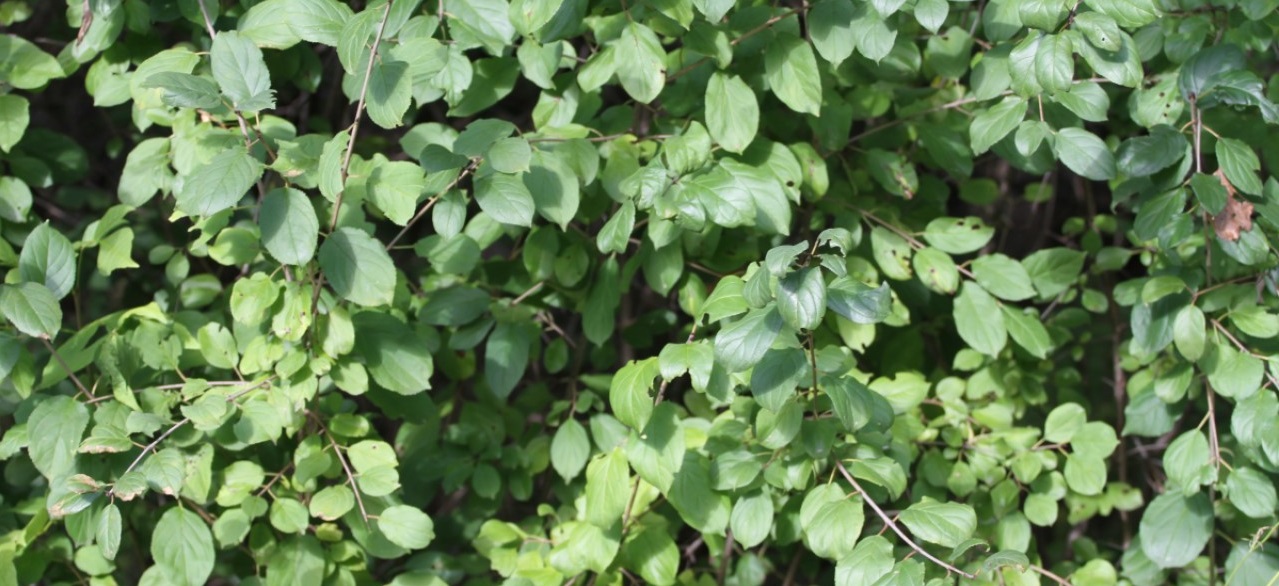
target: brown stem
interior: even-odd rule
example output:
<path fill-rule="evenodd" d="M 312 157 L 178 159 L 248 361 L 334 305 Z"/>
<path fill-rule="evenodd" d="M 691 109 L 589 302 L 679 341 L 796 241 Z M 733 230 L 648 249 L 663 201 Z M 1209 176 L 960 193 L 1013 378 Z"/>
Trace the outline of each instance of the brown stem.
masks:
<path fill-rule="evenodd" d="M 67 363 L 53 345 L 49 341 L 47 337 L 41 336 L 40 340 L 50 352 L 54 359 L 67 374 L 69 378 L 81 393 L 93 399 L 95 394 L 81 382 Z"/>
<path fill-rule="evenodd" d="M 963 571 L 952 565 L 945 562 L 934 556 L 913 541 L 901 529 L 895 521 L 874 502 L 855 479 L 847 470 L 841 461 L 836 458 L 835 465 L 841 474 L 858 493 L 865 503 L 869 505 L 885 524 L 904 542 L 912 549 L 926 559 L 951 572 L 955 573 L 965 578 L 974 579 L 975 575 Z"/>
<path fill-rule="evenodd" d="M 328 440 L 345 473 L 349 486 L 353 493 L 362 519 L 366 527 L 368 527 L 370 517 L 364 504 L 360 490 L 356 483 L 354 475 L 346 458 L 343 454 L 341 448 L 337 443 L 325 424 L 314 412 L 308 411 L 307 413 L 318 426 L 323 434 Z"/>

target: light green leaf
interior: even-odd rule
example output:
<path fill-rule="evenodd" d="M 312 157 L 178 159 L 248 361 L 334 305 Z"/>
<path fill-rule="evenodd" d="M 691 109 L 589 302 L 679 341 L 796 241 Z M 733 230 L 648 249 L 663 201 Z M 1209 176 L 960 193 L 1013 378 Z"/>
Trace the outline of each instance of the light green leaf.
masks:
<path fill-rule="evenodd" d="M 555 153 L 548 151 L 539 151 L 533 154 L 530 170 L 522 175 L 523 183 L 531 195 L 539 215 L 560 226 L 561 230 L 566 230 L 576 214 L 580 205 L 581 197 L 579 183 L 572 169 Z"/>
<path fill-rule="evenodd" d="M 833 485 L 823 485 L 830 488 L 826 490 L 812 489 L 805 497 L 801 507 L 800 522 L 803 532 L 804 542 L 815 555 L 831 560 L 839 560 L 849 555 L 857 544 L 864 522 L 863 502 L 860 497 L 846 497 L 840 489 Z"/>
<path fill-rule="evenodd" d="M 972 536 L 977 524 L 976 514 L 971 506 L 955 503 L 943 503 L 924 497 L 924 500 L 914 504 L 901 512 L 899 519 L 916 536 L 925 541 L 947 547 L 953 547 Z"/>
<path fill-rule="evenodd" d="M 1239 140 L 1228 138 L 1218 139 L 1215 151 L 1221 170 L 1233 186 L 1241 192 L 1252 195 L 1260 195 L 1262 191 L 1262 184 L 1257 174 L 1260 169 L 1260 162 L 1256 154 L 1251 147 Z"/>
<path fill-rule="evenodd" d="M 1249 467 L 1240 467 L 1230 472 L 1226 480 L 1224 492 L 1234 506 L 1250 518 L 1263 519 L 1268 518 L 1274 514 L 1277 503 L 1275 483 L 1264 473 Z"/>
<path fill-rule="evenodd" d="M 1071 454 L 1067 456 L 1063 473 L 1067 484 L 1072 490 L 1082 495 L 1093 496 L 1100 495 L 1105 486 L 1106 476 L 1106 463 L 1102 459 L 1084 456 L 1077 454 Z"/>
<path fill-rule="evenodd" d="M 868 584 L 877 584 L 879 579 L 888 574 L 894 566 L 893 545 L 883 536 L 875 535 L 860 541 L 848 555 L 838 560 L 835 571 L 835 586 L 862 586 Z"/>
<path fill-rule="evenodd" d="M 654 100 L 661 92 L 666 82 L 665 61 L 666 55 L 657 36 L 648 26 L 635 22 L 629 22 L 622 31 L 621 36 L 610 45 L 613 49 L 617 68 L 616 72 L 619 81 L 627 93 L 638 102 L 646 104 Z"/>
<path fill-rule="evenodd" d="M 342 159 L 350 138 L 349 132 L 344 131 L 339 133 L 324 144 L 318 166 L 318 186 L 323 196 L 331 202 L 336 201 L 337 197 L 344 192 L 344 179 L 342 175 Z"/>
<path fill-rule="evenodd" d="M 375 62 L 369 77 L 367 97 L 367 109 L 370 119 L 380 127 L 390 129 L 400 126 L 413 97 L 413 81 L 409 73 L 410 65 L 403 61 L 387 58 L 379 58 Z"/>
<path fill-rule="evenodd" d="M 1068 35 L 1046 34 L 1040 39 L 1035 58 L 1035 70 L 1038 83 L 1047 92 L 1065 91 L 1070 89 L 1074 74 L 1074 64 L 1072 50 L 1072 44 Z"/>
<path fill-rule="evenodd" d="M 186 214 L 196 216 L 209 216 L 234 206 L 262 175 L 263 165 L 240 144 L 222 151 L 207 164 L 199 166 L 187 176 L 175 194 L 178 210 Z"/>
<path fill-rule="evenodd" d="M 747 316 L 723 328 L 715 337 L 715 359 L 730 372 L 740 372 L 754 366 L 763 356 L 780 333 L 783 323 L 781 316 L 776 308 L 765 308 L 751 311 Z"/>
<path fill-rule="evenodd" d="M 1139 532 L 1142 552 L 1160 568 L 1178 568 L 1191 563 L 1203 550 L 1212 536 L 1213 518 L 1212 505 L 1207 495 L 1201 492 L 1188 497 L 1178 492 L 1167 492 L 1156 497 L 1146 508 L 1142 515 Z"/>
<path fill-rule="evenodd" d="M 965 282 L 955 300 L 953 314 L 956 327 L 961 338 L 974 349 L 989 356 L 996 356 L 1006 344 L 1007 332 L 1003 316 L 999 309 L 999 304 L 978 284 L 971 282 Z"/>
<path fill-rule="evenodd" d="M 293 188 L 277 188 L 267 194 L 260 207 L 259 218 L 263 243 L 269 254 L 282 264 L 304 265 L 311 261 L 315 253 L 319 227 L 314 208 L 304 193 Z"/>
<path fill-rule="evenodd" d="M 296 35 L 305 41 L 324 44 L 333 47 L 337 46 L 341 32 L 346 22 L 354 17 L 354 12 L 345 4 L 336 0 L 288 0 L 290 10 L 288 23 Z"/>
<path fill-rule="evenodd" d="M 784 321 L 793 328 L 811 330 L 820 325 L 826 309 L 826 286 L 820 270 L 815 268 L 805 268 L 790 274 L 780 280 L 777 287 L 777 308 Z"/>
<path fill-rule="evenodd" d="M 574 419 L 568 419 L 558 429 L 551 443 L 550 454 L 551 464 L 559 475 L 567 482 L 572 481 L 585 467 L 591 452 L 591 445 L 584 427 Z"/>
<path fill-rule="evenodd" d="M 985 152 L 1015 129 L 1025 116 L 1026 110 L 1026 103 L 1024 99 L 1016 96 L 1010 96 L 1004 98 L 1001 102 L 978 114 L 974 117 L 970 126 L 970 141 L 974 154 L 980 155 Z"/>
<path fill-rule="evenodd" d="M 1038 316 L 1033 311 L 1029 314 L 1018 308 L 1000 305 L 1007 331 L 1015 342 L 1033 356 L 1040 358 L 1046 358 L 1053 348 L 1053 343 L 1049 334 Z"/>
<path fill-rule="evenodd" d="M 500 321 L 490 335 L 485 347 L 485 378 L 491 391 L 498 397 L 504 399 L 510 395 L 523 377 L 524 373 L 527 368 L 531 346 L 535 343 L 537 330 L 528 323 L 521 323 Z"/>
<path fill-rule="evenodd" d="M 73 290 L 76 278 L 76 254 L 70 241 L 57 230 L 46 222 L 37 226 L 27 236 L 23 244 L 18 263 L 19 273 L 23 281 L 44 284 L 56 299 L 62 299 Z"/>
<path fill-rule="evenodd" d="M 1036 294 L 1029 275 L 1020 263 L 1000 253 L 980 256 L 972 262 L 972 271 L 978 283 L 988 292 L 995 296 L 1008 301 L 1019 301 L 1031 298 Z"/>
<path fill-rule="evenodd" d="M 152 557 L 170 583 L 185 586 L 203 586 L 213 571 L 215 556 L 212 535 L 202 519 L 194 512 L 176 506 L 167 510 L 160 518 L 153 531 L 150 550 Z"/>
<path fill-rule="evenodd" d="M 644 360 L 630 362 L 617 371 L 610 383 L 609 402 L 614 414 L 620 421 L 634 429 L 639 430 L 645 427 L 653 412 L 653 401 L 649 394 L 654 380 L 659 374 L 658 358 L 649 358 Z"/>
<path fill-rule="evenodd" d="M 99 242 L 99 252 L 97 260 L 97 268 L 100 273 L 109 277 L 115 270 L 121 269 L 138 268 L 139 266 L 132 258 L 134 235 L 132 228 L 126 227 L 113 232 Z M 231 231 L 225 229 L 219 236 L 219 242 L 223 239 L 222 237 Z M 252 249 L 251 257 L 256 255 L 256 242 Z M 210 248 L 210 256 L 215 257 L 214 248 Z"/>
<path fill-rule="evenodd" d="M 1083 407 L 1076 403 L 1071 402 L 1062 404 L 1054 408 L 1047 416 L 1044 426 L 1044 440 L 1053 443 L 1069 443 L 1074 436 L 1082 429 L 1086 422 L 1086 413 Z"/>
<path fill-rule="evenodd" d="M 779 33 L 767 46 L 765 54 L 765 78 L 775 95 L 793 111 L 815 115 L 820 115 L 822 100 L 821 77 L 818 72 L 817 65 L 811 46 L 803 40 L 791 34 Z"/>
<path fill-rule="evenodd" d="M 518 226 L 531 226 L 535 208 L 534 198 L 519 176 L 495 173 L 476 180 L 475 185 L 475 198 L 482 210 L 499 222 Z"/>
<path fill-rule="evenodd" d="M 43 401 L 36 406 L 27 421 L 29 443 L 28 452 L 32 464 L 50 481 L 64 477 L 74 471 L 77 449 L 89 421 L 90 413 L 86 406 L 68 396 L 59 395 Z"/>
<path fill-rule="evenodd" d="M 1113 154 L 1102 140 L 1090 132 L 1079 128 L 1064 128 L 1059 131 L 1053 145 L 1054 151 L 1065 165 L 1074 172 L 1086 178 L 1098 181 L 1108 180 L 1115 177 L 1116 171 Z"/>
<path fill-rule="evenodd" d="M 625 252 L 635 223 L 635 208 L 632 202 L 626 200 L 600 230 L 596 237 L 597 246 L 601 254 L 608 254 Z"/>
<path fill-rule="evenodd" d="M 607 529 L 620 522 L 629 500 L 630 490 L 630 475 L 626 457 L 620 446 L 596 459 L 589 464 L 586 471 L 585 508 L 586 520 L 600 528 Z"/>
<path fill-rule="evenodd" d="M 217 108 L 223 105 L 219 92 L 219 88 L 215 81 L 186 73 L 165 71 L 151 75 L 140 87 L 145 88 L 159 88 L 163 90 L 163 102 L 168 106 L 183 108 L 195 108 L 208 110 Z"/>
<path fill-rule="evenodd" d="M 389 541 L 395 544 L 410 550 L 424 549 L 434 540 L 435 535 L 433 522 L 429 516 L 416 507 L 405 505 L 396 505 L 384 509 L 378 516 L 378 527 Z"/>
<path fill-rule="evenodd" d="M 210 51 L 213 77 L 221 88 L 223 95 L 229 99 L 235 110 L 254 111 L 275 108 L 275 103 L 269 73 L 261 51 L 252 41 L 235 31 L 225 31 L 215 36 Z"/>
<path fill-rule="evenodd" d="M 0 96 L 0 151 L 9 152 L 12 147 L 18 143 L 25 133 L 30 121 L 28 100 L 18 95 L 7 94 Z"/>
<path fill-rule="evenodd" d="M 510 137 L 499 140 L 490 146 L 485 156 L 488 163 L 497 171 L 503 173 L 519 173 L 528 171 L 532 154 L 528 141 L 520 137 Z"/>
<path fill-rule="evenodd" d="M 319 251 L 319 260 L 322 271 L 335 292 L 341 297 L 359 305 L 368 306 L 386 305 L 392 301 L 396 278 L 395 266 L 379 241 L 358 229 L 342 227 L 336 230 L 322 244 Z"/>
<path fill-rule="evenodd" d="M 112 503 L 104 507 L 98 519 L 98 523 L 95 533 L 95 539 L 103 557 L 109 560 L 114 560 L 119 549 L 122 530 L 122 518 L 119 508 L 116 504 Z"/>
<path fill-rule="evenodd" d="M 57 300 L 47 287 L 42 284 L 29 282 L 10 285 L 0 285 L 0 311 L 9 322 L 21 332 L 34 337 L 51 338 L 55 337 L 60 329 L 63 315 Z"/>
<path fill-rule="evenodd" d="M 708 82 L 706 95 L 705 114 L 708 130 L 714 141 L 729 152 L 742 153 L 752 142 L 756 135 L 759 122 L 759 106 L 754 92 L 740 77 L 715 71 Z"/>
<path fill-rule="evenodd" d="M 395 224 L 404 226 L 414 214 L 417 202 L 425 189 L 426 181 L 424 171 L 419 165 L 405 161 L 379 162 L 374 168 L 367 179 L 367 197 Z"/>
<path fill-rule="evenodd" d="M 734 537 L 743 547 L 752 548 L 764 542 L 768 537 L 773 524 L 774 508 L 772 498 L 768 491 L 755 491 L 738 499 L 734 504 L 730 520 L 730 526 Z"/>
<path fill-rule="evenodd" d="M 811 41 L 818 54 L 832 65 L 837 67 L 852 54 L 854 47 L 854 37 L 852 26 L 855 13 L 853 3 L 848 0 L 822 0 L 813 4 L 808 16 Z"/>

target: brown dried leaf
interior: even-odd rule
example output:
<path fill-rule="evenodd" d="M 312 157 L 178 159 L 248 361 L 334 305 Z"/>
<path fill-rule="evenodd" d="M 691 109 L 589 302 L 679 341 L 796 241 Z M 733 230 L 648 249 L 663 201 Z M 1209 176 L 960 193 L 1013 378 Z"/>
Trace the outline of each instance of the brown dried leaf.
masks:
<path fill-rule="evenodd" d="M 1213 226 L 1218 237 L 1231 242 L 1237 241 L 1242 233 L 1252 229 L 1252 214 L 1255 206 L 1249 202 L 1237 198 L 1235 189 L 1219 170 L 1216 175 L 1226 189 L 1228 197 L 1226 204 L 1221 213 L 1213 218 Z"/>

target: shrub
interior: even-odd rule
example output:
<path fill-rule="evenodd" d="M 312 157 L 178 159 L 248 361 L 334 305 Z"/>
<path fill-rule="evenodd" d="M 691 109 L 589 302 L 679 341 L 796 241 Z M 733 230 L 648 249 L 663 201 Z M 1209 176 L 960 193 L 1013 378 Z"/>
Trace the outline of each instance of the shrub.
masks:
<path fill-rule="evenodd" d="M 1279 575 L 1274 474 L 1279 471 L 1279 343 L 1278 202 L 1276 0 L 829 0 L 786 2 L 707 0 L 82 0 L 3 0 L 0 42 L 0 462 L 0 583 L 285 584 L 1001 584 L 1266 584 Z"/>

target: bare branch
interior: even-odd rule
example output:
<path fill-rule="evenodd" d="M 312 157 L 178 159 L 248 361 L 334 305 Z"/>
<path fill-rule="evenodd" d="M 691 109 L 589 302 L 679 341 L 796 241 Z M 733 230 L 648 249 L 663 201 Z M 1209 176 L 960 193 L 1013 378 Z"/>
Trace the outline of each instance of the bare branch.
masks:
<path fill-rule="evenodd" d="M 923 557 L 947 570 L 972 580 L 976 576 L 963 571 L 937 558 L 917 544 L 904 533 L 895 521 L 880 508 L 869 496 L 851 474 L 847 471 L 842 462 L 837 459 L 835 464 L 839 472 L 852 486 L 862 498 L 864 502 L 868 504 L 887 526 L 904 542 Z"/>

